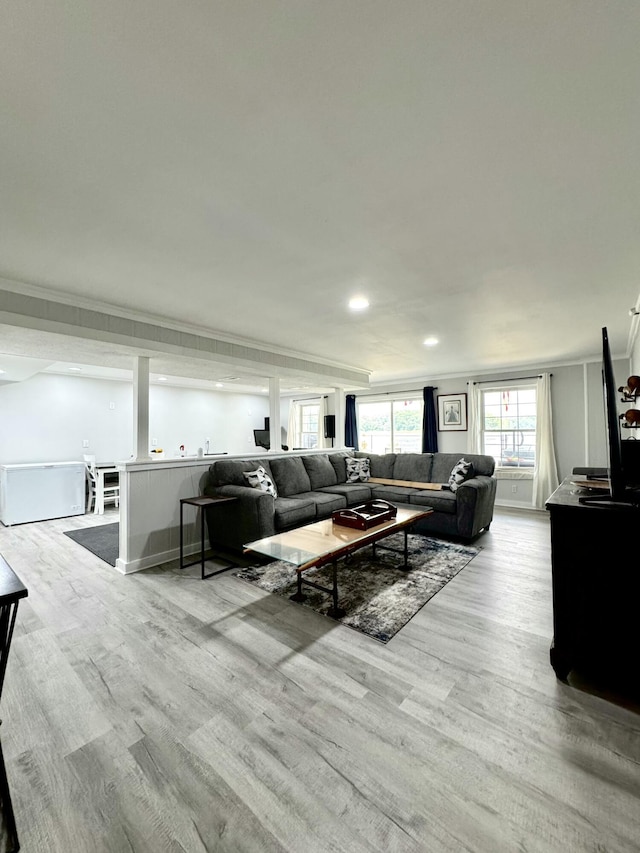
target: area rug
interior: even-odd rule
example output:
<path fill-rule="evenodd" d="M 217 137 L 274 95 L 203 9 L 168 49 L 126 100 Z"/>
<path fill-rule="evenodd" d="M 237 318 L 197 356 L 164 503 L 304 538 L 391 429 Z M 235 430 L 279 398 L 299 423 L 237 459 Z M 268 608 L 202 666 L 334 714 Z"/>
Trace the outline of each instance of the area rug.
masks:
<path fill-rule="evenodd" d="M 119 522 L 67 531 L 64 534 L 109 564 L 115 567 L 119 552 Z"/>
<path fill-rule="evenodd" d="M 355 553 L 349 561 L 341 560 L 338 565 L 338 589 L 340 606 L 347 614 L 336 621 L 362 632 L 383 643 L 387 643 L 418 611 L 479 553 L 480 548 L 446 542 L 409 533 L 409 571 L 398 568 L 403 562 L 402 555 L 378 549 L 375 560 L 369 547 Z M 275 561 L 262 565 L 253 566 L 233 573 L 239 578 L 272 593 L 288 597 L 296 591 L 296 572 L 291 565 L 282 561 Z M 331 595 L 303 585 L 303 591 L 307 597 L 303 605 L 325 615 L 331 606 Z M 303 576 L 330 589 L 331 586 L 331 566 L 306 571 Z M 404 535 L 397 532 L 383 541 L 391 547 L 402 549 Z"/>

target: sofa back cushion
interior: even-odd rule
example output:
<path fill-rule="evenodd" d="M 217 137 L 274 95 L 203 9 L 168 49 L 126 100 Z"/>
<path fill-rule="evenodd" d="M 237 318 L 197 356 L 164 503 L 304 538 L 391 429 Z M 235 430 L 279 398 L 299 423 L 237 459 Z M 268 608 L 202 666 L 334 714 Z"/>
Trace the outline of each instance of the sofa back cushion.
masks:
<path fill-rule="evenodd" d="M 244 472 L 255 471 L 258 467 L 262 466 L 270 477 L 273 479 L 269 461 L 265 459 L 252 459 L 250 460 L 218 460 L 211 465 L 209 469 L 209 475 L 210 485 L 214 486 L 231 485 L 246 486 L 247 482 L 243 475 Z"/>
<path fill-rule="evenodd" d="M 492 476 L 495 469 L 495 461 L 493 457 L 487 455 L 477 454 L 445 453 L 435 453 L 433 459 L 432 482 L 437 483 L 448 483 L 450 477 L 453 469 L 463 454 L 466 461 L 472 462 L 475 476 Z"/>
<path fill-rule="evenodd" d="M 363 451 L 357 451 L 354 455 L 358 458 L 370 458 L 370 476 L 382 478 L 394 478 L 393 469 L 397 454 L 394 453 L 382 454 L 374 454 Z"/>
<path fill-rule="evenodd" d="M 301 457 L 297 456 L 273 458 L 271 464 L 272 479 L 274 480 L 279 497 L 286 497 L 311 491 L 311 484 L 310 479 Z"/>
<path fill-rule="evenodd" d="M 398 480 L 415 481 L 423 482 L 427 483 L 431 482 L 431 478 L 433 462 L 433 453 L 403 453 L 397 455 L 393 467 L 393 478 Z"/>
<path fill-rule="evenodd" d="M 335 468 L 331 463 L 328 455 L 324 454 L 303 456 L 302 461 L 309 477 L 312 491 L 314 490 L 337 484 L 337 476 Z"/>
<path fill-rule="evenodd" d="M 336 484 L 346 483 L 347 474 L 346 469 L 345 459 L 354 456 L 353 451 L 341 451 L 330 454 L 329 459 L 336 473 Z"/>

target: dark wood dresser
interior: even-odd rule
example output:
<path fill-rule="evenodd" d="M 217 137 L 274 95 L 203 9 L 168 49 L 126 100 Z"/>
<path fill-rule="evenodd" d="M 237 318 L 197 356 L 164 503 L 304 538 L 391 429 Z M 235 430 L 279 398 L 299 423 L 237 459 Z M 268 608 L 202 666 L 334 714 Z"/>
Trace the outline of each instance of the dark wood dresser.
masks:
<path fill-rule="evenodd" d="M 551 525 L 553 609 L 554 636 L 550 652 L 551 663 L 559 679 L 566 680 L 573 669 L 605 681 L 634 695 L 640 691 L 640 572 L 640 508 L 621 504 L 582 504 L 579 499 L 588 495 L 587 491 L 576 487 L 568 477 L 547 501 Z"/>

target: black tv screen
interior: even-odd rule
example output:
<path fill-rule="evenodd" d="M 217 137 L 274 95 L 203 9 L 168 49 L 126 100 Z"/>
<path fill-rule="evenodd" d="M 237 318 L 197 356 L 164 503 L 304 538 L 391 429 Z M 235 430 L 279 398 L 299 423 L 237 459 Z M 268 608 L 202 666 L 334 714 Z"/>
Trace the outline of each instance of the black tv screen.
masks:
<path fill-rule="evenodd" d="M 609 451 L 609 473 L 611 500 L 624 501 L 626 484 L 622 464 L 622 454 L 620 428 L 617 404 L 617 388 L 614 377 L 613 366 L 607 329 L 603 327 L 602 332 L 603 354 L 603 362 L 602 366 L 606 416 Z"/>
<path fill-rule="evenodd" d="M 605 502 L 613 503 L 618 502 L 627 502 L 628 497 L 622 463 L 622 452 L 619 419 L 617 408 L 616 385 L 614 377 L 612 360 L 607 328 L 602 327 L 602 376 L 609 463 L 608 469 L 609 475 L 609 492 L 579 498 L 579 502 L 587 505 Z"/>
<path fill-rule="evenodd" d="M 266 449 L 270 449 L 270 430 L 253 429 L 254 437 L 254 442 L 257 447 L 262 447 Z"/>

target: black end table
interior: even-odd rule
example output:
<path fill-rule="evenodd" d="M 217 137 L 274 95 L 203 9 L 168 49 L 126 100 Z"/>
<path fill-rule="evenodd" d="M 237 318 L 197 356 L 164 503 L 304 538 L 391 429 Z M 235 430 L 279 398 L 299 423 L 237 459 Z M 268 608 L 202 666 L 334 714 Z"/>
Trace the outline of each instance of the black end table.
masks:
<path fill-rule="evenodd" d="M 12 636 L 16 618 L 19 600 L 27 596 L 28 591 L 4 559 L 0 554 L 0 696 L 2 690 Z M 2 749 L 0 741 L 0 807 L 2 815 L 3 829 L 5 833 L 8 853 L 15 853 L 20 849 Z"/>
<path fill-rule="evenodd" d="M 183 569 L 196 564 L 200 563 L 201 567 L 201 579 L 205 579 L 226 571 L 231 568 L 237 568 L 236 564 L 232 563 L 222 568 L 212 572 L 205 574 L 205 508 L 226 502 L 238 501 L 237 497 L 215 496 L 196 496 L 194 497 L 180 499 L 180 564 L 179 568 Z M 184 543 L 183 520 L 183 510 L 185 504 L 200 508 L 201 514 L 201 543 L 200 558 L 185 564 L 183 551 Z"/>

